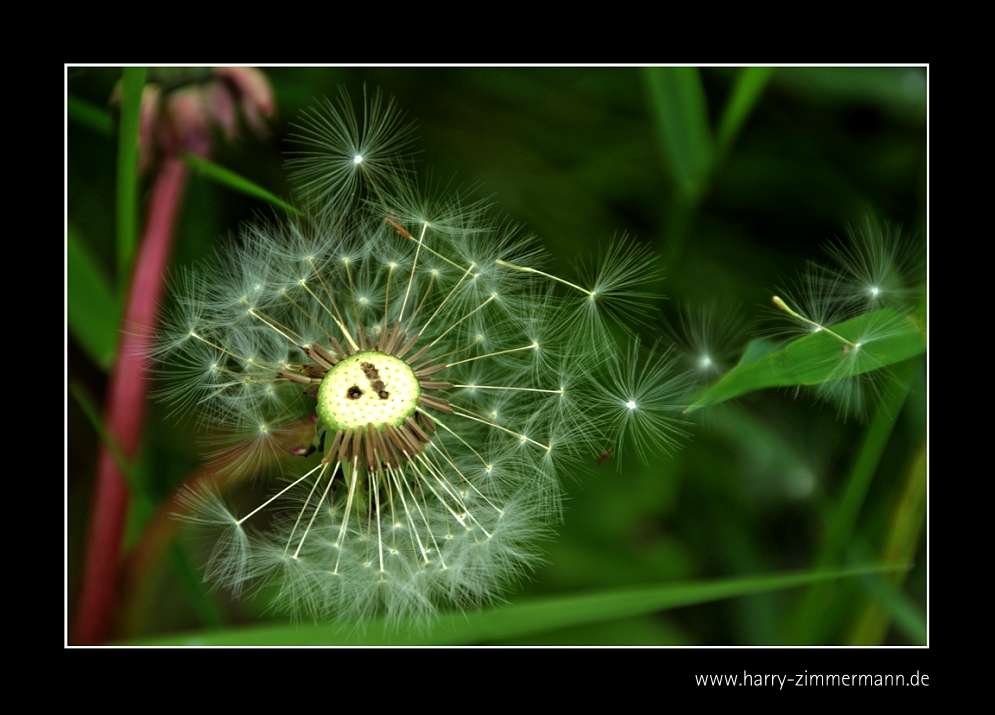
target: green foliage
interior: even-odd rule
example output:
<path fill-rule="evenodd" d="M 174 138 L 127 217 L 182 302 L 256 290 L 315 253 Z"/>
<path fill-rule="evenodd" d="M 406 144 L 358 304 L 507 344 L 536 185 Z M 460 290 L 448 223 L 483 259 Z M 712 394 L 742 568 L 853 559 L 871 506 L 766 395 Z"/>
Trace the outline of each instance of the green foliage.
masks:
<path fill-rule="evenodd" d="M 124 68 L 121 89 L 121 118 L 119 132 L 117 171 L 117 190 L 116 194 L 118 279 L 119 285 L 126 285 L 135 249 L 137 230 L 137 203 L 138 179 L 136 169 L 138 162 L 138 141 L 142 93 L 147 69 L 143 67 Z"/>
<path fill-rule="evenodd" d="M 292 626 L 233 629 L 133 642 L 137 645 L 387 645 L 467 645 L 525 637 L 562 629 L 666 611 L 682 607 L 748 595 L 765 593 L 817 583 L 904 570 L 904 564 L 839 569 L 822 572 L 768 575 L 708 582 L 690 582 L 530 600 L 467 614 L 455 613 L 442 616 L 429 630 L 416 620 L 406 624 L 373 622 L 358 630 L 347 625 L 329 625 L 303 629 Z"/>
<path fill-rule="evenodd" d="M 190 166 L 211 179 L 233 190 L 261 200 L 283 209 L 292 214 L 300 215 L 301 211 L 254 183 L 235 173 L 208 160 L 189 154 L 184 154 L 183 158 Z"/>
<path fill-rule="evenodd" d="M 889 307 L 848 320 L 832 328 L 839 336 L 859 344 L 859 348 L 853 348 L 823 330 L 794 341 L 782 348 L 762 355 L 756 354 L 770 343 L 758 343 L 747 351 L 741 361 L 715 384 L 704 391 L 688 408 L 688 412 L 711 406 L 755 391 L 773 387 L 808 386 L 853 378 L 922 355 L 926 349 L 926 335 L 908 318 L 900 315 Z"/>
<path fill-rule="evenodd" d="M 697 196 L 702 190 L 710 172 L 714 149 L 714 142 L 709 124 L 704 89 L 697 69 L 688 67 L 672 68 L 651 68 L 646 71 L 658 119 L 658 128 L 664 148 L 664 152 L 671 175 L 679 191 L 689 196 Z"/>
<path fill-rule="evenodd" d="M 120 311 L 116 297 L 107 279 L 74 228 L 70 225 L 67 230 L 67 279 L 72 291 L 67 307 L 69 328 L 92 360 L 103 369 L 109 369 L 114 359 L 120 322 Z"/>
<path fill-rule="evenodd" d="M 718 150 L 723 155 L 728 151 L 743 125 L 747 121 L 763 92 L 771 80 L 775 71 L 774 67 L 747 67 L 740 71 L 720 121 L 716 138 Z"/>

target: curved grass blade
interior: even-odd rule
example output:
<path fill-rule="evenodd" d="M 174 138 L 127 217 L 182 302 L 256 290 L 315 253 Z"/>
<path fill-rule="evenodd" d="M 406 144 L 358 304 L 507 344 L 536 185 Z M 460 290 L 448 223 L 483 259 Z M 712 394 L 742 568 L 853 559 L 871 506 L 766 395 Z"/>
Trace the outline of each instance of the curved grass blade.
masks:
<path fill-rule="evenodd" d="M 474 613 L 442 615 L 429 628 L 417 623 L 401 623 L 398 627 L 375 621 L 362 631 L 334 624 L 305 627 L 287 624 L 164 637 L 132 643 L 163 645 L 451 645 L 479 643 L 551 631 L 577 625 L 595 623 L 742 596 L 797 587 L 817 582 L 908 569 L 906 564 L 874 564 L 840 569 L 754 576 L 701 582 L 688 582 L 547 598 L 501 606 Z"/>
<path fill-rule="evenodd" d="M 680 191 L 687 196 L 696 197 L 707 182 L 711 167 L 714 141 L 709 123 L 705 94 L 697 67 L 656 67 L 645 69 L 661 139 L 665 149 L 665 157 L 668 169 Z"/>
<path fill-rule="evenodd" d="M 863 315 L 832 327 L 833 332 L 860 347 L 855 350 L 823 330 L 796 340 L 784 347 L 751 361 L 743 360 L 720 380 L 702 393 L 685 411 L 690 412 L 728 400 L 760 389 L 801 385 L 815 385 L 858 375 L 892 365 L 922 354 L 926 351 L 926 335 L 911 319 L 887 308 Z"/>
<path fill-rule="evenodd" d="M 74 227 L 70 225 L 67 229 L 67 312 L 70 331 L 93 361 L 106 371 L 113 364 L 116 353 L 120 321 L 120 308 L 109 282 L 87 249 Z"/>
<path fill-rule="evenodd" d="M 203 158 L 187 153 L 183 153 L 182 157 L 189 166 L 209 178 L 236 191 L 265 201 L 294 214 L 301 215 L 301 211 L 254 183 L 229 170 Z"/>
<path fill-rule="evenodd" d="M 775 67 L 745 67 L 739 73 L 732 94 L 723 110 L 716 136 L 717 153 L 721 155 L 727 151 L 741 128 L 749 116 L 775 72 Z"/>
<path fill-rule="evenodd" d="M 137 235 L 138 150 L 137 139 L 139 130 L 141 102 L 147 67 L 126 67 L 123 71 L 120 122 L 119 127 L 116 198 L 117 252 L 118 286 L 128 286 Z"/>
<path fill-rule="evenodd" d="M 94 104 L 73 95 L 69 95 L 66 103 L 68 118 L 75 123 L 88 128 L 98 133 L 110 136 L 114 134 L 114 122 L 107 109 Z"/>

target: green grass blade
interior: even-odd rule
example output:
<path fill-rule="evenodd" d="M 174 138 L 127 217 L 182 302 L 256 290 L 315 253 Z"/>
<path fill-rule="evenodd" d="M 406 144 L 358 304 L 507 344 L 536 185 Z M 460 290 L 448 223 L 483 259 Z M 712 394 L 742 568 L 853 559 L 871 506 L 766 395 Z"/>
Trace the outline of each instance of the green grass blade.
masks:
<path fill-rule="evenodd" d="M 116 352 L 120 320 L 119 307 L 110 284 L 88 251 L 73 226 L 67 228 L 67 311 L 70 331 L 93 361 L 106 371 L 112 365 Z"/>
<path fill-rule="evenodd" d="M 118 285 L 123 291 L 130 278 L 131 265 L 135 251 L 137 228 L 137 142 L 140 119 L 141 102 L 146 73 L 146 67 L 128 67 L 123 70 L 118 152 L 116 200 L 117 223 Z"/>
<path fill-rule="evenodd" d="M 83 387 L 71 382 L 70 387 L 71 393 L 84 412 L 101 441 L 110 453 L 120 471 L 124 474 L 132 488 L 138 486 L 133 467 L 129 462 L 113 437 L 106 428 L 94 402 Z"/>
<path fill-rule="evenodd" d="M 67 112 L 70 120 L 82 126 L 86 126 L 92 130 L 105 135 L 112 135 L 114 131 L 113 121 L 107 109 L 70 94 L 67 98 Z"/>
<path fill-rule="evenodd" d="M 181 157 L 191 167 L 207 177 L 238 192 L 266 201 L 291 213 L 302 215 L 301 211 L 254 183 L 227 169 L 207 160 L 185 152 Z"/>
<path fill-rule="evenodd" d="M 924 353 L 926 349 L 926 335 L 911 320 L 890 309 L 882 309 L 833 326 L 832 330 L 849 341 L 861 344 L 856 351 L 824 331 L 805 336 L 780 349 L 753 361 L 743 361 L 697 398 L 687 411 L 692 412 L 760 389 L 801 385 L 815 385 L 851 377 L 895 364 Z"/>
<path fill-rule="evenodd" d="M 95 403 L 84 387 L 76 383 L 70 383 L 70 391 L 83 411 L 100 440 L 107 449 L 116 465 L 123 475 L 130 490 L 130 504 L 127 511 L 127 522 L 125 532 L 125 546 L 130 545 L 134 541 L 135 535 L 142 526 L 155 511 L 155 505 L 148 488 L 148 473 L 141 462 L 129 462 L 112 434 L 107 429 Z"/>
<path fill-rule="evenodd" d="M 770 67 L 746 67 L 739 74 L 731 96 L 724 109 L 717 132 L 717 154 L 723 154 L 727 151 L 773 76 L 776 68 Z"/>
<path fill-rule="evenodd" d="M 688 197 L 698 197 L 707 182 L 712 162 L 713 142 L 704 91 L 698 69 L 691 67 L 656 67 L 647 69 L 646 73 L 668 170 L 682 193 Z"/>
<path fill-rule="evenodd" d="M 842 561 L 848 546 L 852 542 L 860 513 L 864 507 L 870 486 L 895 425 L 909 392 L 914 366 L 911 361 L 902 366 L 896 378 L 882 397 L 868 428 L 838 504 L 827 521 L 825 537 L 820 552 L 815 561 L 817 568 L 827 568 Z M 803 644 L 823 642 L 830 634 L 835 624 L 824 616 L 832 598 L 830 590 L 823 584 L 813 584 L 808 589 L 795 614 L 793 642 Z"/>
<path fill-rule="evenodd" d="M 401 624 L 397 627 L 374 621 L 362 631 L 336 624 L 310 626 L 278 625 L 149 639 L 140 643 L 162 645 L 448 645 L 479 643 L 518 637 L 573 626 L 600 622 L 736 597 L 792 588 L 817 582 L 906 569 L 905 565 L 875 564 L 823 571 L 755 576 L 714 581 L 678 583 L 542 599 L 507 605 L 467 614 L 447 614 L 438 618 L 429 629 L 415 624 Z"/>
<path fill-rule="evenodd" d="M 849 640 L 849 645 L 878 645 L 882 644 L 892 622 L 913 644 L 927 645 L 927 621 L 925 611 L 903 591 L 886 577 L 877 576 L 864 578 L 861 583 L 875 599 L 871 604 L 871 609 L 865 612 L 865 618 L 860 621 L 858 628 Z"/>
<path fill-rule="evenodd" d="M 866 608 L 853 631 L 850 640 L 850 645 L 875 645 L 883 643 L 892 620 L 913 642 L 926 643 L 926 625 L 925 614 L 900 589 L 905 580 L 905 574 L 892 574 L 887 577 L 876 577 L 869 586 L 876 597 Z M 906 484 L 896 502 L 883 552 L 886 558 L 890 555 L 910 562 L 914 557 L 919 545 L 926 518 L 927 464 L 926 446 L 924 438 L 906 477 Z"/>

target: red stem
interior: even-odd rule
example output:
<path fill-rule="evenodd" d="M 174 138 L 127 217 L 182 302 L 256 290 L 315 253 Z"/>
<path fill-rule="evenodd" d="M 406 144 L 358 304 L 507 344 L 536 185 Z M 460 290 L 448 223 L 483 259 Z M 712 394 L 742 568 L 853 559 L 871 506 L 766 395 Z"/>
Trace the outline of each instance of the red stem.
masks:
<path fill-rule="evenodd" d="M 144 420 L 147 383 L 146 360 L 151 348 L 173 235 L 188 174 L 187 166 L 177 157 L 167 157 L 163 161 L 153 185 L 145 230 L 135 265 L 116 362 L 110 377 L 104 420 L 109 432 L 129 461 L 137 454 Z M 72 639 L 74 644 L 98 644 L 104 642 L 111 632 L 123 535 L 128 505 L 128 487 L 122 474 L 105 445 L 100 451 L 85 566 Z"/>

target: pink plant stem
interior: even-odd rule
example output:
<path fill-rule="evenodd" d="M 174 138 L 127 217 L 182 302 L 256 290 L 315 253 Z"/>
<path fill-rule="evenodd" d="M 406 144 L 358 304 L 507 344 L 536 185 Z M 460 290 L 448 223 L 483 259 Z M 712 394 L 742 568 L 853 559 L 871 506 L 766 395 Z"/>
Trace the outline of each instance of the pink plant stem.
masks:
<path fill-rule="evenodd" d="M 151 346 L 175 227 L 188 175 L 188 168 L 179 158 L 172 156 L 164 159 L 153 185 L 145 230 L 135 265 L 116 362 L 110 377 L 104 420 L 108 430 L 128 460 L 132 460 L 137 453 L 142 432 L 148 386 L 145 362 Z M 106 446 L 102 446 L 99 457 L 86 560 L 72 640 L 76 644 L 98 644 L 104 642 L 111 632 L 118 582 L 118 572 L 129 497 L 127 483 Z"/>

